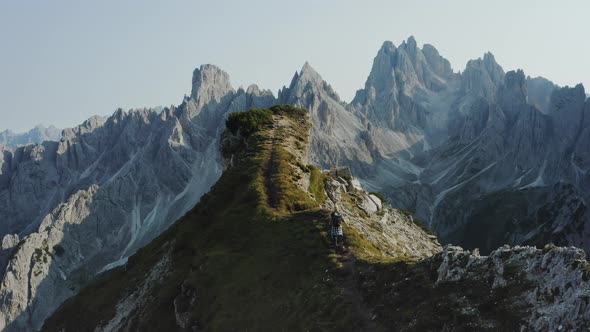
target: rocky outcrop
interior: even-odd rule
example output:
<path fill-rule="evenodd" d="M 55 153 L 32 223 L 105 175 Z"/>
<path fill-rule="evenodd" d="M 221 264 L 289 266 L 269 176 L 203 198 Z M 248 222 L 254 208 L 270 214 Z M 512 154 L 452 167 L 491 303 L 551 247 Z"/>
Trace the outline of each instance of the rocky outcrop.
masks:
<path fill-rule="evenodd" d="M 149 295 L 158 289 L 160 282 L 172 273 L 172 268 L 171 264 L 170 253 L 166 253 L 163 257 L 156 262 L 154 266 L 147 271 L 144 278 L 139 285 L 135 285 L 134 290 L 125 296 L 124 300 L 116 304 L 116 315 L 110 321 L 104 322 L 100 325 L 95 327 L 95 331 L 106 332 L 126 330 L 132 330 L 135 323 L 135 319 L 144 318 L 146 314 L 142 312 L 142 308 L 149 300 Z M 178 320 L 180 328 L 190 328 L 191 326 L 187 325 L 183 325 L 184 320 L 182 318 Z"/>
<path fill-rule="evenodd" d="M 431 257 L 415 263 L 396 262 L 365 267 L 361 272 L 361 291 L 374 318 L 383 330 L 416 331 L 461 331 L 465 330 L 490 331 L 586 331 L 590 326 L 588 295 L 590 288 L 590 264 L 586 261 L 584 251 L 571 247 L 547 246 L 543 249 L 517 246 L 502 246 L 487 256 L 480 255 L 477 249 L 470 251 L 448 244 L 443 251 Z"/>
<path fill-rule="evenodd" d="M 325 188 L 329 199 L 326 203 L 326 209 L 331 210 L 337 209 L 342 215 L 347 226 L 353 228 L 375 246 L 379 248 L 378 257 L 395 257 L 406 260 L 421 259 L 432 256 L 440 251 L 441 247 L 435 236 L 429 234 L 416 223 L 411 215 L 401 213 L 400 211 L 392 208 L 375 195 L 367 192 L 353 176 L 349 168 L 344 167 L 331 169 L 324 172 L 326 177 Z"/>
<path fill-rule="evenodd" d="M 437 284 L 454 283 L 470 283 L 483 281 L 491 293 L 513 289 L 502 302 L 509 303 L 514 308 L 519 307 L 524 308 L 521 329 L 537 331 L 580 331 L 590 329 L 590 307 L 587 300 L 590 295 L 590 265 L 585 259 L 585 252 L 577 248 L 548 246 L 543 249 L 531 247 L 514 247 L 504 246 L 494 251 L 488 256 L 481 256 L 476 252 L 465 251 L 459 247 L 447 246 L 441 254 L 432 260 L 443 260 L 437 270 Z M 466 307 L 461 310 L 468 312 L 476 309 L 476 303 L 472 303 L 472 307 Z"/>

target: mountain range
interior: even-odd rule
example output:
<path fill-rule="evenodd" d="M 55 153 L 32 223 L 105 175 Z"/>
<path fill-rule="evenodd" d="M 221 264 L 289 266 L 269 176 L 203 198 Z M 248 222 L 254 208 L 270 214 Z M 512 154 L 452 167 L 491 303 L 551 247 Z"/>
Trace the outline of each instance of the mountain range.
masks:
<path fill-rule="evenodd" d="M 51 125 L 47 127 L 41 125 L 37 125 L 32 129 L 25 133 L 15 133 L 10 130 L 7 130 L 0 132 L 0 144 L 5 146 L 14 147 L 21 145 L 37 144 L 46 141 L 59 141 L 61 137 L 61 130 L 57 129 L 56 127 Z"/>
<path fill-rule="evenodd" d="M 349 104 L 341 100 L 336 92 L 307 62 L 276 95 L 255 85 L 235 91 L 226 72 L 212 65 L 204 65 L 193 72 L 191 93 L 179 105 L 160 109 L 117 110 L 111 117 L 93 117 L 77 127 L 63 130 L 60 140 L 15 147 L 0 146 L 0 205 L 2 248 L 0 259 L 0 326 L 9 330 L 38 329 L 59 305 L 101 275 L 125 263 L 131 255 L 157 237 L 197 204 L 232 162 L 223 158 L 219 145 L 229 113 L 286 104 L 307 110 L 311 127 L 303 162 L 323 168 L 346 165 L 370 192 L 380 192 L 394 208 L 410 210 L 416 218 L 434 230 L 442 243 L 454 243 L 469 249 L 479 248 L 485 254 L 505 244 L 543 246 L 549 242 L 590 250 L 587 206 L 590 162 L 590 104 L 582 85 L 561 88 L 546 79 L 527 77 L 522 70 L 505 72 L 490 53 L 468 62 L 463 72 L 456 72 L 431 44 L 420 48 L 412 36 L 397 47 L 386 41 L 378 52 L 364 86 Z"/>

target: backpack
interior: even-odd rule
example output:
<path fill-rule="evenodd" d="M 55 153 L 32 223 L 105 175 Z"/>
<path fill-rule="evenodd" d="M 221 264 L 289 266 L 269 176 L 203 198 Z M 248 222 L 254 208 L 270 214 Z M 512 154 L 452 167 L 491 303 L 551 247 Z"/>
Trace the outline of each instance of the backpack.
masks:
<path fill-rule="evenodd" d="M 342 222 L 342 216 L 340 213 L 336 212 L 335 211 L 332 215 L 332 225 L 336 227 L 337 227 L 341 226 Z"/>

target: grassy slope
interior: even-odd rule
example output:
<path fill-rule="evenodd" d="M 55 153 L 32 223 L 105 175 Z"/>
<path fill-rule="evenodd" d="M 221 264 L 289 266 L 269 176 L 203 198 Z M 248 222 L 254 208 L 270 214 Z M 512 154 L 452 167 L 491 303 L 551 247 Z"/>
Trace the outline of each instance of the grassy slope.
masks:
<path fill-rule="evenodd" d="M 172 266 L 148 301 L 128 324 L 133 330 L 178 330 L 175 322 L 173 302 L 183 285 L 197 294 L 196 301 L 192 307 L 191 318 L 202 328 L 214 331 L 243 330 L 358 330 L 363 328 L 359 314 L 343 296 L 338 282 L 339 274 L 335 253 L 329 248 L 326 229 L 328 214 L 316 208 L 318 204 L 306 193 L 298 188 L 293 180 L 292 164 L 296 161 L 294 156 L 283 148 L 282 143 L 288 136 L 308 137 L 309 125 L 304 111 L 285 107 L 275 107 L 270 111 L 261 110 L 231 116 L 228 127 L 236 133 L 242 128 L 248 128 L 245 140 L 226 148 L 226 153 L 234 153 L 238 164 L 226 171 L 210 193 L 204 196 L 197 206 L 162 235 L 131 258 L 126 268 L 117 270 L 103 280 L 86 288 L 77 296 L 69 300 L 45 323 L 44 330 L 87 331 L 111 319 L 115 313 L 115 305 L 145 279 L 145 275 L 167 252 L 171 253 Z M 273 123 L 279 119 L 288 120 L 291 125 L 277 129 Z"/>

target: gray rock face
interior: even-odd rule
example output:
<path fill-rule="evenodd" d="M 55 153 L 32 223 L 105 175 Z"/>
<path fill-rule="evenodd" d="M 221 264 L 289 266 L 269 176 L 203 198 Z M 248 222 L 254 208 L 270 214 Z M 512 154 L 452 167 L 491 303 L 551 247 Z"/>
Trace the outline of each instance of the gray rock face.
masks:
<path fill-rule="evenodd" d="M 459 212 L 459 217 L 451 212 L 462 206 L 477 207 L 476 201 L 486 201 L 497 206 L 497 211 L 505 209 L 513 204 L 498 201 L 498 196 L 510 197 L 519 194 L 515 192 L 533 188 L 540 188 L 548 194 L 561 182 L 573 185 L 573 195 L 585 200 L 587 196 L 584 189 L 586 184 L 585 171 L 572 162 L 575 155 L 572 151 L 589 149 L 588 144 L 580 140 L 583 120 L 583 89 L 579 87 L 574 89 L 564 88 L 555 92 L 552 99 L 560 102 L 552 102 L 550 116 L 545 115 L 532 106 L 523 102 L 522 73 L 514 88 L 507 88 L 513 83 L 509 74 L 506 83 L 500 90 L 501 106 L 490 105 L 488 109 L 488 115 L 493 111 L 498 115 L 492 122 L 489 116 L 482 130 L 472 130 L 472 144 L 458 144 L 450 141 L 440 155 L 444 160 L 443 165 L 450 165 L 443 175 L 434 178 L 441 191 L 437 194 L 432 215 L 421 217 L 430 218 L 432 226 L 439 230 L 443 239 L 451 240 L 445 236 L 455 233 L 452 240 L 464 244 L 460 238 L 469 238 L 468 234 L 458 234 L 464 231 L 462 224 L 477 222 L 474 217 L 479 208 L 468 212 Z M 535 229 L 540 224 L 554 221 L 542 221 L 539 217 L 543 206 L 550 203 L 548 195 L 531 195 L 521 201 L 521 209 L 534 209 L 528 215 L 538 217 L 530 217 L 517 221 L 521 229 L 508 231 L 512 236 L 522 237 Z M 437 165 L 443 160 L 431 160 L 429 166 L 423 174 L 436 174 Z M 561 210 L 565 208 L 552 205 L 552 209 Z M 478 229 L 474 224 L 472 231 Z M 448 151 L 460 151 L 453 154 Z"/>
<path fill-rule="evenodd" d="M 295 74 L 289 87 L 282 88 L 278 96 L 278 103 L 291 105 L 304 108 L 309 111 L 312 124 L 312 131 L 309 149 L 309 160 L 326 168 L 339 163 L 353 163 L 357 165 L 369 164 L 373 163 L 374 159 L 370 151 L 371 142 L 360 119 L 346 109 L 345 105 L 334 91 L 309 64 L 305 63 L 301 71 Z"/>
<path fill-rule="evenodd" d="M 4 263 L 0 293 L 0 328 L 11 330 L 38 329 L 46 317 L 64 300 L 75 293 L 99 272 L 125 262 L 126 258 L 159 234 L 195 204 L 217 179 L 222 172 L 217 141 L 227 113 L 255 107 L 268 107 L 275 98 L 269 98 L 269 93 L 256 88 L 234 91 L 227 80 L 227 74 L 214 66 L 204 66 L 195 70 L 193 94 L 178 107 L 166 108 L 159 113 L 146 109 L 116 112 L 109 118 L 93 117 L 78 127 L 64 130 L 61 141 L 2 150 L 0 185 L 0 212 L 2 216 L 3 257 L 11 257 Z M 13 244 L 18 237 L 22 239 L 18 245 Z"/>
<path fill-rule="evenodd" d="M 402 43 L 398 49 L 390 42 L 385 42 L 375 58 L 371 72 L 363 89 L 358 91 L 351 105 L 354 111 L 365 116 L 367 120 L 377 127 L 385 127 L 404 134 L 424 135 L 420 131 L 426 128 L 428 119 L 422 102 L 426 95 L 446 89 L 448 84 L 455 77 L 447 61 L 442 58 L 432 46 L 426 47 L 426 55 L 418 48 L 414 39 L 410 37 L 407 42 Z M 413 141 L 406 143 L 412 145 Z"/>
<path fill-rule="evenodd" d="M 195 102 L 198 110 L 200 110 L 206 105 L 214 100 L 214 104 L 210 106 L 216 106 L 228 93 L 234 91 L 230 83 L 228 74 L 215 66 L 211 65 L 204 65 L 199 68 L 195 69 L 193 73 L 192 84 L 191 97 Z"/>
<path fill-rule="evenodd" d="M 461 92 L 463 93 L 485 98 L 489 100 L 494 100 L 496 96 L 497 88 L 502 84 L 504 76 L 504 71 L 497 63 L 493 55 L 489 52 L 484 54 L 484 57 L 469 61 L 461 77 Z"/>
<path fill-rule="evenodd" d="M 554 90 L 559 89 L 554 83 L 542 77 L 534 77 L 536 78 L 527 77 L 528 95 L 528 102 L 546 115 L 549 111 L 550 99 L 552 94 Z"/>
<path fill-rule="evenodd" d="M 15 133 L 9 130 L 6 130 L 0 133 L 0 145 L 4 145 L 10 147 L 14 147 L 23 145 L 27 145 L 37 143 L 37 144 L 41 143 L 45 141 L 58 141 L 61 137 L 61 130 L 60 130 L 53 126 L 46 127 L 39 125 L 25 133 Z"/>
<path fill-rule="evenodd" d="M 583 85 L 579 84 L 573 88 L 566 87 L 555 91 L 551 96 L 549 110 L 548 114 L 552 117 L 555 134 L 558 140 L 556 144 L 561 151 L 571 149 L 571 145 L 575 144 L 584 123 L 584 113 L 585 93 Z"/>

